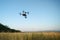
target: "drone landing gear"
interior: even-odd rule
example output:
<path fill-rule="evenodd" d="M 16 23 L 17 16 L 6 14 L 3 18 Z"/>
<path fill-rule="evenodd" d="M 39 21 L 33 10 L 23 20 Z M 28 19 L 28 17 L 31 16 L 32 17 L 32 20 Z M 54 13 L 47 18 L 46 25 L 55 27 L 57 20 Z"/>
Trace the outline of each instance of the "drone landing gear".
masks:
<path fill-rule="evenodd" d="M 27 17 L 28 16 L 25 16 L 25 20 Z"/>

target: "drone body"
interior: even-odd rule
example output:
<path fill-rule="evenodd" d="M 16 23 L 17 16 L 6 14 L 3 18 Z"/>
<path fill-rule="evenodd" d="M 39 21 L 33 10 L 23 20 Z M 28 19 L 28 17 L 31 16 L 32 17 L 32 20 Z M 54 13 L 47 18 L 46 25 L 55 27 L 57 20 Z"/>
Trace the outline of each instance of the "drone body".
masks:
<path fill-rule="evenodd" d="M 29 12 L 21 11 L 23 12 L 19 14 L 25 17 L 25 20 L 27 18 L 27 14 L 29 14 Z"/>

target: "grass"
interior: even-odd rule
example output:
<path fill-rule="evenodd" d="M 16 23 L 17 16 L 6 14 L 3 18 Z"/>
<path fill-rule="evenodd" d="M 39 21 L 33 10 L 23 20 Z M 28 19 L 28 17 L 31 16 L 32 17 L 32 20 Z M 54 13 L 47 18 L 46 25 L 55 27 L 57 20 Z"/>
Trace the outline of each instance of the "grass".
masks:
<path fill-rule="evenodd" d="M 60 40 L 60 32 L 24 32 L 26 33 L 20 32 L 22 33 L 0 33 L 0 40 Z"/>

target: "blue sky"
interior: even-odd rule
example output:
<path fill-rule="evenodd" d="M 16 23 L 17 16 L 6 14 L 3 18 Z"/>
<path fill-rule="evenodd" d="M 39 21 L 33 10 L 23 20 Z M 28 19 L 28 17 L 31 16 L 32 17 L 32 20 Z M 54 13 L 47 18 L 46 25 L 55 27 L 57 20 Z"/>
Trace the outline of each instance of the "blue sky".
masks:
<path fill-rule="evenodd" d="M 0 23 L 1 23 L 10 27 L 10 28 L 19 30 L 24 31 L 39 31 L 52 30 L 60 30 L 60 1 L 58 0 L 0 0 Z M 21 16 L 18 14 L 24 10 L 29 12 L 28 18 L 26 19 L 22 16 Z"/>

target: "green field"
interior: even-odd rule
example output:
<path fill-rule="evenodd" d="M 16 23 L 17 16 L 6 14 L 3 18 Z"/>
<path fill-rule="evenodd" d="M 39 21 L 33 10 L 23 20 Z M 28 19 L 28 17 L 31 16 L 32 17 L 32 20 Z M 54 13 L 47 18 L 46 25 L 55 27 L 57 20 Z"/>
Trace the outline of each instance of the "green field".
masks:
<path fill-rule="evenodd" d="M 22 32 L 20 33 L 0 33 L 0 40 L 60 40 L 60 32 Z"/>

